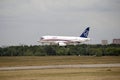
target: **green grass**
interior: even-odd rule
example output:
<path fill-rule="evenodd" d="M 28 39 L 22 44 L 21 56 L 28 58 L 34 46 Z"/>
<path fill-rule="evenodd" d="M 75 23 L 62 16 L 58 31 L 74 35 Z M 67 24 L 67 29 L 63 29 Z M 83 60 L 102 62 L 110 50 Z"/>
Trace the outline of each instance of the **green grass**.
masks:
<path fill-rule="evenodd" d="M 15 57 L 16 56 L 12 57 L 0 57 L 0 67 L 9 66 L 34 66 L 49 65 L 62 65 L 66 64 L 64 65 L 69 64 L 100 64 L 98 63 L 102 64 L 107 63 L 107 64 L 110 63 L 120 63 L 120 56 L 105 56 L 101 57 L 89 56 L 41 56 L 43 57 L 39 56 L 21 56 Z"/>
<path fill-rule="evenodd" d="M 120 68 L 70 68 L 66 69 L 48 69 L 32 70 L 22 70 L 6 71 L 0 71 L 0 79 L 3 80 L 120 80 Z"/>

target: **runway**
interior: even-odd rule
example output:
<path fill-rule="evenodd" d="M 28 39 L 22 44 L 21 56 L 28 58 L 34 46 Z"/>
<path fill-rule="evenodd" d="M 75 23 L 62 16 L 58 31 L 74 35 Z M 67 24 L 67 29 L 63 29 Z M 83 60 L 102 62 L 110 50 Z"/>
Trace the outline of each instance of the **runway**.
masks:
<path fill-rule="evenodd" d="M 3 70 L 25 70 L 38 69 L 53 69 L 66 68 L 100 68 L 104 67 L 102 68 L 107 67 L 120 67 L 120 63 L 115 63 L 117 64 L 83 64 L 69 65 L 55 65 L 41 66 L 27 66 L 13 67 L 0 67 L 1 72 Z"/>

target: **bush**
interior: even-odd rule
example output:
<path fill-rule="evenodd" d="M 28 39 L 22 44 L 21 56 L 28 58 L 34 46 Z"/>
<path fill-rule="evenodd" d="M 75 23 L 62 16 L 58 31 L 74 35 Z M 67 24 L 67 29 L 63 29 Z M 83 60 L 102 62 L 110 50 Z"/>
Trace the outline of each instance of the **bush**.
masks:
<path fill-rule="evenodd" d="M 25 46 L 27 45 L 23 46 L 13 46 L 2 48 L 0 48 L 0 56 L 45 56 L 49 55 L 47 56 L 51 55 L 49 56 L 54 55 L 83 55 L 87 56 L 89 55 L 94 56 L 92 55 L 99 56 L 120 56 L 120 45 L 108 45 L 104 46 L 100 45 L 87 45 L 83 44 L 81 45 L 69 45 L 65 47 L 61 46 L 53 45 L 48 46 L 50 45 L 42 46 Z"/>

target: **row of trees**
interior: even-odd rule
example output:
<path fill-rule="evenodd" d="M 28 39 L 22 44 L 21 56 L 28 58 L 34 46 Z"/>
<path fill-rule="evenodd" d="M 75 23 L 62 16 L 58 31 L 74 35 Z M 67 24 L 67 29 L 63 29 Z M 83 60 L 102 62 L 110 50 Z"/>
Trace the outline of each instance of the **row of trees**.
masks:
<path fill-rule="evenodd" d="M 78 55 L 93 56 L 120 56 L 120 45 L 112 45 L 114 44 L 106 45 L 90 45 L 83 44 L 79 45 L 71 45 L 64 47 L 59 46 L 55 45 L 51 45 L 37 46 L 25 46 L 27 45 L 21 46 L 13 46 L 2 48 L 0 48 L 0 56 L 44 56 L 59 55 Z"/>

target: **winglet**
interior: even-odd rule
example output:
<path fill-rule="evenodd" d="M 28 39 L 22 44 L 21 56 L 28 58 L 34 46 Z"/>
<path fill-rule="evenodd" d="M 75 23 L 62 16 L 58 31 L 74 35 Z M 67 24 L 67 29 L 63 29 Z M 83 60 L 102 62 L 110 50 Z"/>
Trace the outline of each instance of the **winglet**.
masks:
<path fill-rule="evenodd" d="M 87 38 L 89 33 L 90 27 L 87 27 L 84 31 L 80 36 L 80 37 Z"/>

